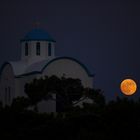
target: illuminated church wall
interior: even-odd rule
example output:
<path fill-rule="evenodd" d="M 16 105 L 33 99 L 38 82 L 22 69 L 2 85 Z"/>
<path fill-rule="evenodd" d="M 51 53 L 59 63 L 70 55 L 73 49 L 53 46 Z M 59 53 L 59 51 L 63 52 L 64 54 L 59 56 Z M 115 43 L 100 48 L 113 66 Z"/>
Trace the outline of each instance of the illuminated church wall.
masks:
<path fill-rule="evenodd" d="M 10 64 L 6 64 L 1 73 L 0 78 L 0 100 L 3 101 L 4 106 L 5 104 L 10 105 L 13 99 L 14 98 L 16 97 L 15 88 L 15 80 L 13 70 Z"/>
<path fill-rule="evenodd" d="M 36 62 L 46 59 L 51 59 L 55 57 L 55 44 L 54 42 L 44 41 L 25 41 L 21 42 L 21 60 L 28 62 L 29 65 Z M 40 45 L 37 47 L 40 47 L 40 54 L 37 55 L 36 49 L 37 45 L 38 44 Z M 51 46 L 51 56 L 49 56 L 48 48 L 50 44 Z M 25 55 L 26 53 L 25 45 L 28 49 L 28 55 Z"/>
<path fill-rule="evenodd" d="M 38 78 L 45 76 L 50 76 L 55 75 L 59 77 L 65 76 L 66 78 L 70 77 L 72 78 L 76 78 L 80 79 L 84 87 L 88 87 L 92 88 L 93 84 L 93 77 L 88 70 L 85 65 L 82 64 L 82 63 L 75 59 L 70 57 L 55 57 L 55 40 L 45 31 L 41 29 L 35 29 L 27 34 L 21 41 L 21 60 L 17 61 L 11 61 L 4 63 L 5 64 L 1 67 L 0 74 L 0 99 L 3 103 L 5 106 L 5 104 L 10 105 L 12 101 L 12 99 L 17 97 L 20 96 L 26 96 L 25 92 L 24 91 L 24 87 L 27 82 L 31 82 L 33 79 Z M 43 112 L 55 112 L 56 110 L 56 102 L 50 100 L 46 102 L 44 101 L 43 101 L 38 105 L 40 109 L 39 110 Z"/>

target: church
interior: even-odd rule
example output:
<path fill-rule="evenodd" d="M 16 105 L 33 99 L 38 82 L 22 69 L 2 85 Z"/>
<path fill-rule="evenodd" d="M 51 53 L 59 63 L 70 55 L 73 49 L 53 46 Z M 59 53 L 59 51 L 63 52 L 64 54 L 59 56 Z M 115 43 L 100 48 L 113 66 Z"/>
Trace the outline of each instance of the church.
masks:
<path fill-rule="evenodd" d="M 2 66 L 0 70 L 0 101 L 2 101 L 3 105 L 9 105 L 11 104 L 13 99 L 17 97 L 26 96 L 24 92 L 24 87 L 26 83 L 32 81 L 33 79 L 43 77 L 47 75 L 48 76 L 57 75 L 55 76 L 61 77 L 65 75 L 65 77 L 77 78 L 80 79 L 84 87 L 88 87 L 92 88 L 93 86 L 93 76 L 89 71 L 86 66 L 79 61 L 74 58 L 69 57 L 65 56 L 57 57 L 55 56 L 56 42 L 50 35 L 48 32 L 42 29 L 33 29 L 24 36 L 20 41 L 21 53 L 21 57 L 19 61 L 11 61 L 5 62 Z M 38 105 L 40 109 L 41 112 L 55 112 L 56 110 L 56 104 L 54 100 L 43 101 Z"/>

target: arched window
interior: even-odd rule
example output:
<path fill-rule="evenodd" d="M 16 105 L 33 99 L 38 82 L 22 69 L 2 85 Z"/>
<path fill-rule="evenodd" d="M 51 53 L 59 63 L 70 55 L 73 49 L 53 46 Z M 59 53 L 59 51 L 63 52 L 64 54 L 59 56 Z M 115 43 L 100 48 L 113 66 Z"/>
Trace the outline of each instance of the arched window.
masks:
<path fill-rule="evenodd" d="M 5 87 L 5 103 L 7 103 L 7 87 Z"/>
<path fill-rule="evenodd" d="M 51 51 L 52 47 L 51 49 L 51 43 L 49 43 L 48 46 L 48 56 L 51 56 L 52 50 Z"/>
<path fill-rule="evenodd" d="M 36 55 L 40 55 L 40 42 L 37 42 L 36 45 Z"/>
<path fill-rule="evenodd" d="M 11 88 L 9 87 L 5 87 L 5 101 L 6 105 L 8 103 L 10 103 L 11 99 Z"/>
<path fill-rule="evenodd" d="M 28 43 L 25 43 L 25 56 L 28 56 Z"/>
<path fill-rule="evenodd" d="M 8 87 L 8 100 L 9 104 L 11 100 L 11 89 L 12 88 Z"/>

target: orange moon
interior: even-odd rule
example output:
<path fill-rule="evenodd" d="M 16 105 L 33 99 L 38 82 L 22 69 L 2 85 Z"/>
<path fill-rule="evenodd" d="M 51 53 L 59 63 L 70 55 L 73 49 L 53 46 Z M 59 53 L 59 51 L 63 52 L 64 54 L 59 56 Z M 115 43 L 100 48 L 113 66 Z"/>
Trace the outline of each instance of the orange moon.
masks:
<path fill-rule="evenodd" d="M 120 87 L 121 90 L 123 94 L 128 95 L 128 96 L 132 95 L 136 92 L 137 88 L 137 85 L 135 81 L 131 79 L 126 79 L 122 81 Z"/>

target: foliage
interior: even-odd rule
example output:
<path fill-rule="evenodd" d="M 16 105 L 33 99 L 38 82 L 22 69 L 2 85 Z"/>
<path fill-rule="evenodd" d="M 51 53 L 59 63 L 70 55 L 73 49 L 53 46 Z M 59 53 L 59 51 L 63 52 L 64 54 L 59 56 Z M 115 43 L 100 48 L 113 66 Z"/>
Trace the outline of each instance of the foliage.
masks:
<path fill-rule="evenodd" d="M 37 104 L 40 100 L 41 102 L 42 98 L 46 96 L 48 92 L 48 90 L 47 90 L 48 88 L 46 88 L 48 83 L 47 79 L 49 78 L 47 77 L 46 76 L 45 80 L 41 78 L 39 79 L 34 79 L 32 82 L 25 85 L 25 92 L 29 98 L 31 102 L 31 104 Z"/>
<path fill-rule="evenodd" d="M 134 101 L 127 98 L 117 98 L 116 101 L 111 101 L 103 106 L 98 106 L 95 104 L 89 104 L 91 105 L 86 104 L 83 108 L 75 107 L 71 111 L 67 112 L 60 113 L 54 114 L 41 114 L 31 111 L 24 110 L 24 112 L 15 111 L 10 107 L 3 108 L 0 112 L 0 127 L 1 137 L 10 138 L 16 138 L 20 139 L 31 138 L 36 138 L 55 139 L 57 136 L 57 139 L 78 140 L 94 139 L 95 140 L 113 140 L 111 139 L 117 140 L 122 138 L 125 139 L 135 139 L 140 136 L 139 132 L 140 130 L 140 103 L 138 99 L 138 101 Z M 23 99 L 18 99 L 17 102 L 25 100 Z"/>
<path fill-rule="evenodd" d="M 13 100 L 12 105 L 3 107 L 1 103 L 0 108 L 0 129 L 1 137 L 10 138 L 21 139 L 30 138 L 34 139 L 34 138 L 57 139 L 74 140 L 87 140 L 85 139 L 93 140 L 107 140 L 129 139 L 135 139 L 140 136 L 140 99 L 136 101 L 132 100 L 128 98 L 121 98 L 117 97 L 116 100 L 106 103 L 103 94 L 101 90 L 92 89 L 83 87 L 80 80 L 78 79 L 65 78 L 65 77 L 60 78 L 54 76 L 50 77 L 46 77 L 43 79 L 36 79 L 31 82 L 27 84 L 25 89 L 29 98 L 19 97 Z M 73 105 L 74 101 L 80 102 L 81 97 L 89 98 L 93 100 L 93 104 L 84 103 L 82 108 L 78 106 L 72 106 L 72 108 L 68 110 L 64 110 L 63 112 L 51 113 L 52 114 L 42 113 L 43 114 L 33 111 L 26 109 L 31 105 L 36 104 L 43 99 L 48 100 L 52 98 L 51 93 L 57 94 L 60 97 L 58 103 L 62 101 L 67 107 Z"/>
<path fill-rule="evenodd" d="M 56 100 L 58 108 L 61 108 L 68 107 L 72 106 L 73 102 L 79 100 L 83 95 L 83 85 L 82 85 L 80 80 L 79 79 L 67 78 L 63 77 L 59 78 L 55 76 L 48 77 L 46 76 L 45 78 L 35 79 L 31 82 L 26 84 L 25 87 L 25 92 L 30 100 L 32 105 L 38 105 L 36 104 L 42 100 L 47 100 L 51 99 Z M 52 94 L 56 94 L 56 99 L 52 98 Z"/>
<path fill-rule="evenodd" d="M 14 111 L 18 111 L 18 112 L 26 110 L 30 105 L 30 100 L 28 98 L 22 97 L 18 97 L 14 99 L 13 100 L 13 101 L 11 105 L 11 107 Z"/>
<path fill-rule="evenodd" d="M 86 96 L 93 100 L 94 104 L 98 105 L 99 106 L 104 106 L 105 104 L 105 96 L 104 98 L 102 91 L 100 89 L 96 89 L 86 88 L 84 90 L 85 97 Z"/>

